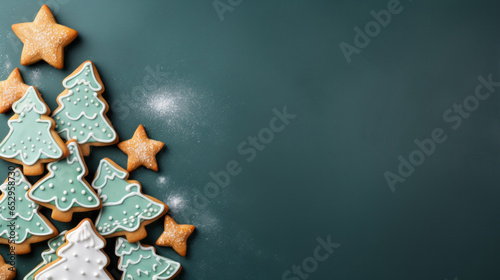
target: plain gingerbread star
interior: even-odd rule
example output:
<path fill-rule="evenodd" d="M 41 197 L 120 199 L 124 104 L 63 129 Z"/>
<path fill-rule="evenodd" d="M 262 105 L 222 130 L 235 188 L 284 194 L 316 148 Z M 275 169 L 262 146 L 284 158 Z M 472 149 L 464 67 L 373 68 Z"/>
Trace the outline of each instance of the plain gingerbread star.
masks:
<path fill-rule="evenodd" d="M 184 257 L 186 256 L 187 248 L 187 239 L 193 232 L 196 226 L 192 225 L 178 225 L 168 214 L 165 218 L 164 227 L 164 231 L 156 242 L 157 245 L 162 246 L 171 247 L 179 254 Z"/>
<path fill-rule="evenodd" d="M 49 64 L 61 70 L 64 64 L 64 47 L 73 41 L 78 35 L 77 31 L 62 25 L 57 24 L 53 15 L 47 5 L 43 5 L 33 22 L 24 23 L 20 23 L 12 25 L 13 31 L 24 44 L 21 56 L 21 65 L 29 65 L 37 62 L 43 60 Z"/>
<path fill-rule="evenodd" d="M 29 86 L 24 83 L 18 68 L 17 68 L 12 71 L 7 80 L 0 81 L 0 113 L 6 113 L 10 109 L 14 102 L 20 99 L 24 94 L 27 90 Z"/>
<path fill-rule="evenodd" d="M 139 124 L 139 126 L 135 132 L 132 139 L 119 143 L 118 146 L 122 151 L 128 155 L 127 171 L 131 171 L 142 165 L 154 171 L 158 171 L 158 167 L 156 159 L 156 155 L 163 147 L 165 143 L 158 141 L 149 139 L 143 126 Z"/>

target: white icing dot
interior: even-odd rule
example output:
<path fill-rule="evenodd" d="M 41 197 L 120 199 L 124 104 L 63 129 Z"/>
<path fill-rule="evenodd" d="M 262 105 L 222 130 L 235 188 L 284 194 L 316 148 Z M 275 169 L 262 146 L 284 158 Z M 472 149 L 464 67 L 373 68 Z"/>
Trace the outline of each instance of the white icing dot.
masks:
<path fill-rule="evenodd" d="M 71 184 L 74 182 L 72 181 L 74 180 L 70 179 L 67 181 Z"/>
<path fill-rule="evenodd" d="M 85 99 L 88 99 L 88 96 L 84 96 Z"/>
<path fill-rule="evenodd" d="M 28 190 L 29 188 L 26 184 L 24 187 L 24 190 Z"/>
<path fill-rule="evenodd" d="M 67 126 L 71 126 L 71 123 L 69 122 L 67 122 Z"/>
<path fill-rule="evenodd" d="M 15 147 L 17 145 L 14 143 L 13 142 L 12 147 Z"/>
<path fill-rule="evenodd" d="M 98 127 L 100 125 L 97 123 L 95 123 L 95 126 Z"/>
<path fill-rule="evenodd" d="M 112 137 L 112 135 L 110 134 L 108 134 L 108 137 Z"/>
<path fill-rule="evenodd" d="M 41 135 L 43 133 L 40 131 L 38 131 L 38 135 Z"/>
<path fill-rule="evenodd" d="M 22 201 L 22 197 L 19 197 L 18 200 L 21 201 Z"/>
<path fill-rule="evenodd" d="M 123 211 L 123 214 L 126 215 L 128 213 L 125 211 Z"/>
<path fill-rule="evenodd" d="M 75 170 L 77 170 L 77 172 L 81 172 L 81 168 L 79 167 Z"/>
<path fill-rule="evenodd" d="M 139 205 L 135 205 L 135 208 L 139 209 L 141 207 Z"/>
<path fill-rule="evenodd" d="M 106 129 L 102 129 L 102 132 L 105 133 L 106 131 Z"/>
<path fill-rule="evenodd" d="M 65 190 L 64 192 L 63 190 L 63 194 L 66 195 L 69 193 Z"/>
<path fill-rule="evenodd" d="M 109 220 L 113 220 L 113 217 L 111 216 L 108 217 Z"/>
<path fill-rule="evenodd" d="M 69 102 L 71 100 L 68 96 L 67 101 Z"/>
<path fill-rule="evenodd" d="M 88 92 L 88 90 L 89 89 L 85 88 L 85 92 Z"/>
<path fill-rule="evenodd" d="M 31 141 L 31 137 L 27 137 L 27 140 L 30 141 Z"/>
<path fill-rule="evenodd" d="M 90 262 L 90 259 L 89 258 L 85 258 L 86 263 L 87 262 Z"/>
<path fill-rule="evenodd" d="M 76 131 L 76 127 L 75 129 L 73 126 L 72 131 Z"/>
<path fill-rule="evenodd" d="M 92 201 L 93 199 L 90 195 L 88 198 L 89 201 Z"/>
<path fill-rule="evenodd" d="M 59 123 L 63 124 L 66 122 L 62 121 Z"/>
<path fill-rule="evenodd" d="M 61 201 L 65 202 L 67 200 L 65 199 L 67 198 L 63 197 L 62 196 Z"/>
<path fill-rule="evenodd" d="M 39 228 L 41 229 L 39 230 L 44 231 L 44 228 L 42 227 Z"/>
<path fill-rule="evenodd" d="M 74 103 L 75 106 L 77 103 L 76 101 L 72 103 Z"/>
<path fill-rule="evenodd" d="M 58 120 L 61 118 L 58 116 L 55 118 Z"/>
<path fill-rule="evenodd" d="M 35 139 L 38 141 L 40 141 L 40 138 L 38 137 Z"/>
<path fill-rule="evenodd" d="M 83 135 L 85 133 L 82 131 L 80 131 L 80 134 Z"/>
<path fill-rule="evenodd" d="M 85 103 L 85 106 L 88 107 L 90 105 L 87 103 Z"/>
<path fill-rule="evenodd" d="M 77 98 L 77 101 L 81 101 L 81 99 L 79 98 Z"/>
<path fill-rule="evenodd" d="M 64 269 L 67 270 L 69 269 L 68 266 L 64 266 Z"/>
<path fill-rule="evenodd" d="M 57 170 L 57 166 L 52 166 L 52 170 Z"/>
<path fill-rule="evenodd" d="M 5 152 L 5 149 L 3 148 L 2 147 L 1 152 Z"/>
<path fill-rule="evenodd" d="M 72 256 L 77 257 L 78 256 L 76 252 L 72 254 L 74 255 Z"/>
<path fill-rule="evenodd" d="M 42 186 L 40 188 L 42 191 L 46 189 L 44 188 L 46 187 Z"/>
<path fill-rule="evenodd" d="M 79 92 L 81 90 L 78 88 L 76 88 L 76 91 Z"/>
<path fill-rule="evenodd" d="M 89 101 L 92 103 L 94 103 L 94 100 Z"/>
<path fill-rule="evenodd" d="M 82 190 L 81 193 L 81 194 L 85 195 L 83 194 L 86 194 L 86 191 L 84 190 Z"/>
<path fill-rule="evenodd" d="M 84 127 L 86 126 L 85 123 L 82 123 L 81 126 Z"/>
<path fill-rule="evenodd" d="M 49 188 L 53 188 L 55 186 L 51 183 L 49 183 Z M 53 170 L 56 170 L 57 168 L 54 169 L 53 167 Z"/>
<path fill-rule="evenodd" d="M 75 193 L 75 189 L 73 187 L 70 191 L 71 193 Z"/>
<path fill-rule="evenodd" d="M 37 221 L 36 226 L 40 226 L 41 225 L 39 221 L 38 223 Z"/>

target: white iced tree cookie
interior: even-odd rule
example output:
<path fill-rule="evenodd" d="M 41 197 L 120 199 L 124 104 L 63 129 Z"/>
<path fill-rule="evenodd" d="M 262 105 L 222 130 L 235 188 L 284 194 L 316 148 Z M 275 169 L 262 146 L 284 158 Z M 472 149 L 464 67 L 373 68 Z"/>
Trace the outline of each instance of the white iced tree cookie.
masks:
<path fill-rule="evenodd" d="M 113 279 L 106 268 L 109 262 L 107 255 L 102 250 L 106 244 L 105 239 L 97 233 L 90 219 L 84 219 L 77 227 L 67 232 L 65 237 L 66 241 L 57 251 L 58 259 L 53 262 L 46 265 L 39 270 L 35 275 L 34 280 L 54 280 L 59 279 L 84 280 L 95 279 L 102 280 Z"/>
<path fill-rule="evenodd" d="M 26 254 L 32 251 L 30 244 L 43 241 L 49 239 L 58 234 L 57 230 L 43 215 L 38 212 L 40 206 L 33 202 L 28 196 L 28 191 L 31 186 L 19 168 L 9 172 L 9 177 L 0 187 L 2 193 L 0 196 L 0 243 L 9 244 L 17 254 Z"/>
<path fill-rule="evenodd" d="M 36 273 L 37 272 L 43 267 L 47 264 L 57 259 L 58 257 L 56 253 L 57 249 L 63 244 L 65 243 L 65 237 L 66 231 L 63 231 L 57 236 L 51 239 L 47 242 L 49 247 L 49 249 L 43 251 L 41 255 L 43 260 L 43 261 L 29 272 L 23 279 L 24 280 L 33 280 Z"/>
<path fill-rule="evenodd" d="M 85 179 L 85 176 L 89 173 L 76 140 L 70 140 L 67 144 L 70 155 L 65 158 L 47 165 L 48 174 L 39 180 L 29 191 L 29 196 L 35 201 L 45 207 L 52 209 L 52 218 L 58 221 L 67 222 L 71 221 L 74 212 L 85 212 L 100 209 L 101 205 L 100 199 Z"/>
<path fill-rule="evenodd" d="M 56 130 L 64 140 L 74 139 L 80 144 L 84 157 L 90 154 L 90 146 L 98 146 L 111 145 L 118 142 L 118 136 L 106 115 L 109 108 L 107 103 L 103 97 L 104 87 L 100 77 L 94 64 L 90 61 L 86 61 L 69 76 L 63 81 L 63 85 L 66 89 L 58 96 L 57 101 L 59 106 L 54 112 L 53 117 L 57 124 Z"/>
<path fill-rule="evenodd" d="M 143 246 L 140 242 L 130 243 L 124 238 L 118 238 L 116 243 L 115 254 L 120 257 L 118 265 L 118 269 L 124 272 L 121 279 L 126 280 L 130 279 L 137 280 L 165 280 L 174 278 L 182 269 L 180 263 L 174 261 L 164 257 L 157 255 L 153 246 Z"/>
<path fill-rule="evenodd" d="M 8 124 L 10 130 L 8 134 L 0 144 L 0 157 L 6 160 L 14 163 L 23 165 L 24 174 L 31 176 L 41 175 L 44 172 L 43 163 L 55 161 L 68 155 L 68 151 L 64 142 L 54 130 L 55 124 L 53 119 L 49 117 L 50 110 L 44 102 L 37 90 L 33 87 L 29 87 L 23 97 L 14 103 L 12 109 L 16 114 L 9 119 Z"/>
<path fill-rule="evenodd" d="M 102 202 L 102 206 L 96 222 L 96 227 L 99 233 L 106 238 L 125 235 L 129 242 L 137 242 L 148 235 L 144 227 L 158 219 L 168 211 L 167 205 L 161 201 L 153 197 L 146 195 L 141 192 L 141 186 L 138 181 L 128 180 L 129 173 L 108 158 L 101 159 L 101 161 L 94 179 L 92 183 L 92 187 L 97 190 Z"/>

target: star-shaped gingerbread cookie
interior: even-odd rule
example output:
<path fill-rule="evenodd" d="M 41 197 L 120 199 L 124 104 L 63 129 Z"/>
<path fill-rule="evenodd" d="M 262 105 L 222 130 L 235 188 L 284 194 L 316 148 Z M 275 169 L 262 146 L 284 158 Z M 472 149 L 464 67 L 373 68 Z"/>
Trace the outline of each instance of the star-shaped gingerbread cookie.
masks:
<path fill-rule="evenodd" d="M 179 254 L 184 257 L 186 256 L 187 246 L 187 239 L 193 232 L 196 226 L 192 225 L 178 225 L 168 214 L 165 218 L 164 227 L 164 231 L 156 242 L 157 245 L 162 246 L 171 247 Z"/>
<path fill-rule="evenodd" d="M 64 64 L 64 47 L 73 41 L 78 35 L 77 31 L 62 25 L 57 24 L 53 15 L 47 5 L 43 5 L 33 22 L 24 23 L 20 23 L 12 25 L 13 31 L 24 44 L 21 56 L 21 65 L 29 65 L 37 62 L 43 60 L 49 64 L 61 70 Z"/>
<path fill-rule="evenodd" d="M 127 171 L 131 171 L 142 165 L 154 171 L 158 171 L 158 167 L 156 159 L 156 155 L 163 147 L 165 143 L 158 141 L 149 139 L 143 126 L 139 124 L 139 126 L 135 132 L 132 139 L 119 143 L 118 146 L 122 151 L 128 155 Z"/>
<path fill-rule="evenodd" d="M 6 113 L 10 109 L 14 102 L 20 99 L 24 94 L 27 90 L 29 86 L 24 83 L 18 68 L 15 68 L 11 73 L 8 78 L 4 81 L 0 81 L 0 113 Z"/>

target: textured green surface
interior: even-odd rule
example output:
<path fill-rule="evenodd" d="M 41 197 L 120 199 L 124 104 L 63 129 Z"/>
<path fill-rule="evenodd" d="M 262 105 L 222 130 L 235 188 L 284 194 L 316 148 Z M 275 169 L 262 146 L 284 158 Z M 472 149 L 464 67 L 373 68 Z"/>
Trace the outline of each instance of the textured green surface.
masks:
<path fill-rule="evenodd" d="M 170 214 L 180 223 L 192 223 L 198 227 L 189 241 L 188 258 L 181 258 L 170 248 L 158 248 L 159 254 L 180 262 L 185 267 L 179 279 L 280 279 L 295 264 L 310 263 L 319 238 L 342 244 L 307 279 L 499 279 L 500 229 L 498 225 L 500 187 L 500 98 L 494 93 L 456 127 L 458 119 L 446 123 L 442 114 L 474 93 L 480 75 L 499 80 L 500 26 L 499 7 L 496 1 L 402 1 L 402 12 L 392 15 L 391 22 L 347 63 L 339 47 L 342 42 L 353 44 L 356 26 L 362 28 L 373 19 L 370 10 L 387 9 L 389 0 L 341 1 L 244 1 L 225 14 L 222 22 L 210 1 L 96 1 L 52 0 L 49 4 L 59 22 L 79 31 L 79 38 L 67 48 L 65 68 L 60 71 L 42 63 L 20 69 L 27 84 L 36 85 L 52 110 L 56 108 L 56 97 L 63 89 L 61 81 L 86 59 L 94 61 L 107 88 L 103 95 L 112 105 L 109 116 L 122 140 L 130 138 L 138 125 L 143 124 L 151 138 L 163 141 L 168 148 L 159 154 L 159 174 L 142 168 L 131 173 L 131 179 L 141 180 L 145 193 L 163 199 L 171 208 Z M 32 19 L 40 7 L 39 1 L 2 1 L 0 8 L 0 78 L 4 79 L 19 62 L 21 46 L 10 30 L 10 24 Z M 392 193 L 383 175 L 386 170 L 397 174 L 399 154 L 406 158 L 416 148 L 415 139 L 429 138 L 436 127 L 442 129 L 448 138 Z M 274 107 L 281 111 L 284 106 L 297 117 L 254 155 L 248 143 L 239 145 L 269 126 Z M 100 159 L 106 155 L 124 167 L 127 157 L 115 147 L 94 149 L 87 161 L 91 179 Z M 207 185 L 211 198 L 193 203 L 206 184 L 212 182 L 209 173 L 227 169 L 233 173 L 229 186 L 220 189 Z M 40 254 L 46 245 L 35 245 L 32 254 L 17 258 L 21 276 L 41 261 Z M 162 231 L 162 221 L 147 226 L 149 235 L 143 244 L 153 244 Z M 116 266 L 117 258 L 113 256 L 114 240 L 110 240 L 106 251 L 111 257 L 110 271 Z M 0 116 L 0 135 L 6 135 L 7 116 Z M 6 174 L 8 163 L 1 161 L 0 173 Z M 75 215 L 74 226 L 85 215 Z M 60 231 L 71 226 L 56 223 Z"/>

